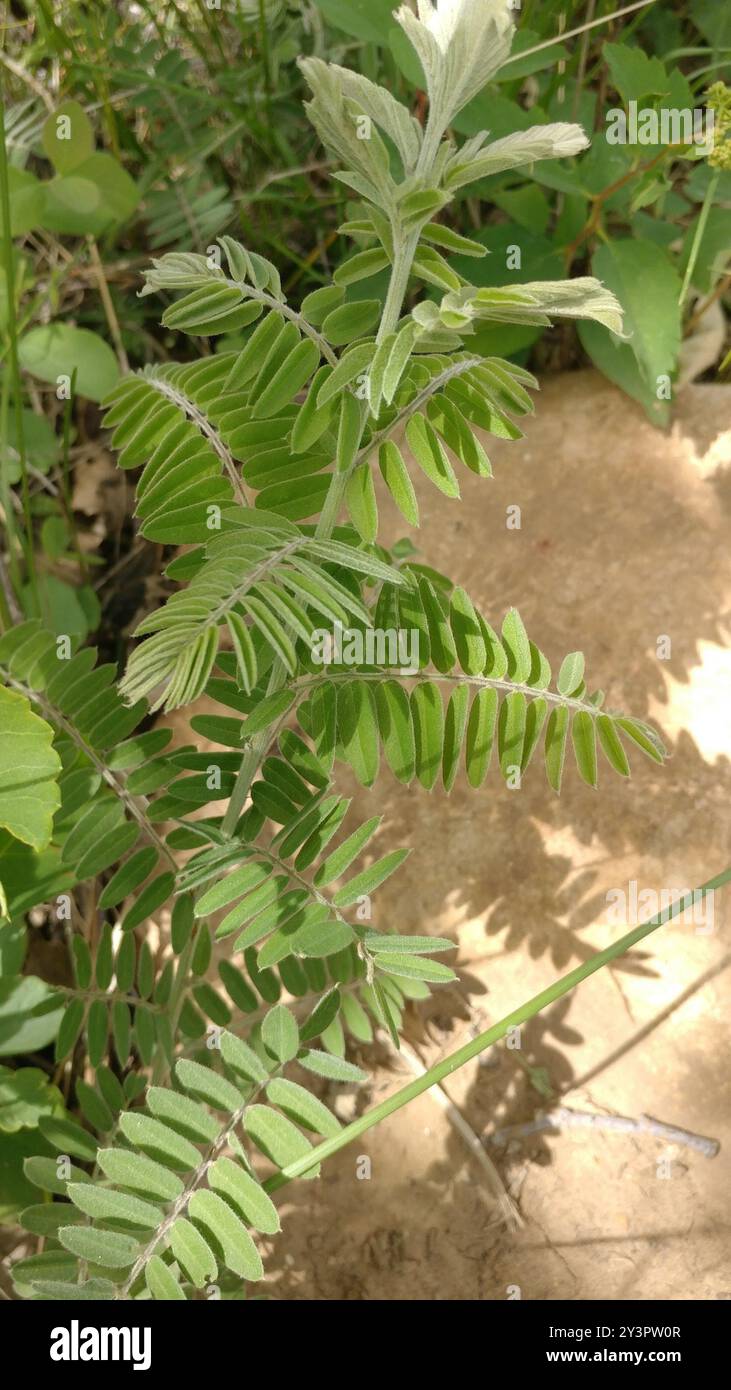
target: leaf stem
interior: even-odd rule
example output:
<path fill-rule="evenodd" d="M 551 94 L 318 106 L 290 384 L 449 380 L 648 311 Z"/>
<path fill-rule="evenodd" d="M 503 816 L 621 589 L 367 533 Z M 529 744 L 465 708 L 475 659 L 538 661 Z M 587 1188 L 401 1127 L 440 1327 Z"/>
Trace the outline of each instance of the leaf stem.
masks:
<path fill-rule="evenodd" d="M 658 928 L 705 896 L 731 881 L 731 866 L 636 928 L 565 975 L 463 1046 L 433 1066 L 425 1073 L 349 1124 L 336 1136 L 323 1142 L 302 1158 L 286 1166 L 264 1184 L 266 1190 L 273 1191 L 309 1171 L 312 1167 L 334 1154 L 467 1063 L 505 1036 L 509 1029 L 526 1022 L 571 991 L 591 975 L 622 955 Z"/>

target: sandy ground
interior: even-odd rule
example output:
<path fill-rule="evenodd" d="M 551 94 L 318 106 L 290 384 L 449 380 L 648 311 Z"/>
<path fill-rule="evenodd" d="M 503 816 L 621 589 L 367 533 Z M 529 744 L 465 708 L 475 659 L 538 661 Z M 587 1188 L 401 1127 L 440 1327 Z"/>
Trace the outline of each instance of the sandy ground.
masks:
<path fill-rule="evenodd" d="M 488 483 L 461 470 L 462 504 L 444 500 L 426 481 L 418 488 L 423 520 L 418 542 L 425 559 L 463 584 L 496 626 L 512 603 L 556 667 L 567 650 L 583 648 L 591 681 L 607 690 L 609 704 L 658 721 L 674 753 L 664 770 L 636 756 L 630 784 L 607 772 L 597 794 L 569 775 L 558 800 L 535 765 L 520 792 L 505 790 L 493 774 L 479 794 L 458 783 L 451 795 L 399 788 L 386 771 L 372 794 L 353 787 L 360 818 L 385 807 L 391 842 L 414 846 L 406 867 L 374 898 L 375 925 L 451 936 L 459 945 L 460 986 L 441 991 L 409 1026 L 413 1046 L 428 1065 L 615 938 L 622 928 L 608 923 L 607 891 L 692 888 L 729 864 L 731 633 L 731 389 L 700 384 L 684 391 L 670 433 L 654 432 L 637 408 L 594 372 L 548 380 L 522 443 L 489 445 L 496 478 Z M 284 1299 L 731 1299 L 728 1245 L 731 1090 L 728 1060 L 729 890 L 715 896 L 713 923 L 670 923 L 613 970 L 605 970 L 523 1029 L 520 1052 L 499 1047 L 449 1080 L 448 1093 L 491 1153 L 525 1224 L 507 1229 L 488 1181 L 432 1096 L 427 1094 L 328 1163 L 319 1182 L 294 1185 L 283 1202 L 283 1237 L 271 1248 L 270 1293 Z M 547 1080 L 562 1103 L 582 1112 L 652 1117 L 722 1141 L 715 1159 L 654 1137 L 576 1128 L 490 1146 L 494 1130 L 528 1121 L 547 1103 L 534 1083 Z M 375 1080 L 358 1108 L 380 1099 L 412 1076 L 384 1047 L 366 1058 Z M 390 540 L 405 532 L 387 500 L 382 512 Z M 506 508 L 522 507 L 521 530 L 506 529 Z M 660 637 L 670 638 L 671 659 L 657 659 Z M 360 1179 L 363 1154 L 371 1159 L 371 1178 Z"/>

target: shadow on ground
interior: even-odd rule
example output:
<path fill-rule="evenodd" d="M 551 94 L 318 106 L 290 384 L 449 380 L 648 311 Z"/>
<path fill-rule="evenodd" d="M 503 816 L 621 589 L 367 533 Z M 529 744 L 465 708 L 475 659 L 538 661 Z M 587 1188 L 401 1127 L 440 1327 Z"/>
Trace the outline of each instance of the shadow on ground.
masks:
<path fill-rule="evenodd" d="M 629 784 L 606 769 L 597 794 L 569 770 L 560 800 L 552 795 L 536 762 L 520 791 L 505 790 L 493 773 L 479 794 L 459 784 L 450 795 L 404 789 L 383 773 L 374 793 L 353 787 L 355 819 L 386 809 L 383 838 L 414 846 L 406 866 L 373 900 L 377 927 L 451 935 L 458 944 L 463 985 L 437 995 L 409 1030 L 425 1066 L 613 940 L 621 929 L 607 921 L 608 890 L 692 888 L 729 864 L 731 605 L 729 388 L 700 385 L 682 394 L 670 433 L 654 432 L 638 408 L 591 371 L 548 381 L 522 444 L 492 444 L 493 482 L 462 473 L 463 504 L 447 501 L 425 482 L 417 487 L 424 525 L 413 537 L 427 561 L 463 585 L 496 627 L 513 604 L 556 669 L 567 650 L 583 649 L 591 682 L 607 690 L 607 703 L 659 723 L 674 754 L 663 770 L 636 755 Z M 518 1287 L 525 1298 L 717 1298 L 731 1295 L 726 1247 L 729 1123 L 727 942 L 720 894 L 712 930 L 677 921 L 524 1029 L 520 1051 L 501 1050 L 450 1078 L 449 1094 L 478 1135 L 526 1121 L 547 1103 L 547 1088 L 573 1108 L 633 1116 L 644 1113 L 727 1142 L 715 1160 L 651 1138 L 579 1130 L 532 1136 L 494 1153 L 503 1181 L 520 1206 L 525 1227 L 507 1231 L 478 1167 L 432 1097 L 425 1096 L 360 1141 L 372 1175 L 361 1181 L 354 1149 L 330 1160 L 319 1183 L 293 1185 L 284 1204 L 285 1240 L 269 1261 L 271 1292 L 279 1298 L 507 1298 Z M 361 1109 L 411 1079 L 399 1060 L 385 1056 Z M 405 533 L 384 500 L 390 540 Z M 506 528 L 507 507 L 521 507 L 521 530 Z"/>

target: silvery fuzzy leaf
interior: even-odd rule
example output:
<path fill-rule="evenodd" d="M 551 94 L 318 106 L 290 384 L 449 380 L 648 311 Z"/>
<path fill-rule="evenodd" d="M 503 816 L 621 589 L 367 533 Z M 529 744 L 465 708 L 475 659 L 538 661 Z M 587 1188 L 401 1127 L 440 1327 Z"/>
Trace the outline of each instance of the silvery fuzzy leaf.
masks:
<path fill-rule="evenodd" d="M 399 152 L 406 174 L 412 171 L 418 159 L 422 141 L 421 127 L 403 104 L 395 99 L 387 90 L 360 74 L 335 64 L 329 64 L 331 71 L 338 76 L 344 95 L 356 103 L 394 142 Z"/>
<path fill-rule="evenodd" d="M 323 144 L 342 161 L 346 169 L 351 171 L 377 193 L 377 202 L 387 208 L 394 204 L 395 186 L 390 170 L 390 161 L 388 151 L 376 128 L 370 129 L 368 139 L 359 138 L 359 119 L 367 118 L 369 113 L 363 111 L 359 97 L 350 97 L 340 76 L 343 71 L 316 58 L 299 59 L 299 65 L 313 92 L 313 99 L 305 105 L 307 113 Z"/>
<path fill-rule="evenodd" d="M 589 146 L 589 139 L 579 125 L 561 122 L 532 127 L 524 131 L 516 132 L 485 147 L 473 158 L 465 158 L 464 148 L 452 158 L 446 177 L 447 186 L 455 189 L 487 176 L 542 159 L 560 158 L 575 155 Z"/>
<path fill-rule="evenodd" d="M 432 109 L 430 117 L 433 132 L 441 136 L 454 117 L 485 85 L 508 58 L 514 31 L 513 12 L 507 0 L 440 0 L 438 8 L 429 0 L 418 0 L 418 18 L 405 4 L 394 15 L 414 47 L 424 70 Z"/>
<path fill-rule="evenodd" d="M 470 286 L 444 297 L 439 307 L 440 316 L 447 326 L 453 326 L 456 314 L 474 319 L 521 324 L 548 325 L 554 317 L 592 319 L 604 325 L 619 337 L 623 336 L 622 309 L 618 299 L 595 277 L 579 277 L 568 281 L 550 281 L 477 289 Z"/>

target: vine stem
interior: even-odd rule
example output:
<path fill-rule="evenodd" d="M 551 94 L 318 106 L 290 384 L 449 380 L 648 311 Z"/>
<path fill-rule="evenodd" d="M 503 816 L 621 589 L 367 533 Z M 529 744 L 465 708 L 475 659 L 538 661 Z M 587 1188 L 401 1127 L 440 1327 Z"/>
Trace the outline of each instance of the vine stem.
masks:
<path fill-rule="evenodd" d="M 524 1023 L 570 992 L 590 976 L 619 957 L 658 928 L 708 894 L 731 882 L 731 866 L 724 871 L 637 927 L 575 969 L 566 974 L 495 1024 L 433 1066 L 429 1070 L 348 1125 L 336 1136 L 314 1147 L 308 1155 L 286 1166 L 264 1184 L 266 1191 L 274 1191 L 306 1173 L 314 1166 L 328 1158 L 435 1085 L 439 1085 L 442 1081 L 505 1036 L 509 1029 Z"/>

